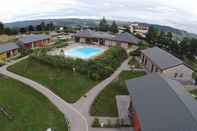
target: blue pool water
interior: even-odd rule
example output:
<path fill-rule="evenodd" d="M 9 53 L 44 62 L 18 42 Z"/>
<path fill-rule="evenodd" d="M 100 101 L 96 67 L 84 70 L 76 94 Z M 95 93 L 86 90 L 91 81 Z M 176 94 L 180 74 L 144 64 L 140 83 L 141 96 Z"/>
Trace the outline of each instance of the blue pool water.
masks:
<path fill-rule="evenodd" d="M 68 57 L 72 57 L 84 59 L 88 59 L 102 52 L 103 50 L 104 49 L 93 47 L 80 47 L 76 48 L 64 51 L 64 55 Z"/>

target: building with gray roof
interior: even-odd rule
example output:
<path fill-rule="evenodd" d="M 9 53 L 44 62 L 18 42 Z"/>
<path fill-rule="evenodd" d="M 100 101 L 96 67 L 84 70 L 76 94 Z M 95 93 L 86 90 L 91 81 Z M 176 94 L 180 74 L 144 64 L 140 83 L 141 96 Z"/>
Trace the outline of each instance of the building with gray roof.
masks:
<path fill-rule="evenodd" d="M 17 43 L 21 46 L 28 48 L 40 47 L 42 46 L 47 42 L 49 42 L 50 38 L 48 35 L 42 34 L 34 34 L 32 35 L 27 35 L 19 38 Z"/>
<path fill-rule="evenodd" d="M 117 35 L 116 36 L 114 39 L 116 41 L 128 43 L 134 44 L 138 44 L 140 41 L 138 38 L 131 34 L 127 32 L 122 33 Z"/>
<path fill-rule="evenodd" d="M 149 48 L 142 51 L 142 53 L 150 59 L 162 69 L 162 70 L 170 68 L 178 65 L 183 64 L 183 61 L 174 56 L 167 52 L 157 47 L 152 47 L 154 48 Z"/>
<path fill-rule="evenodd" d="M 108 32 L 104 32 L 88 30 L 83 30 L 81 31 L 76 33 L 74 36 L 77 42 L 86 43 L 97 44 L 109 46 L 117 45 L 118 44 L 125 48 L 129 48 L 127 47 L 132 44 L 137 44 L 141 41 L 140 40 L 131 34 L 127 33 L 123 33 L 115 35 L 111 34 Z"/>
<path fill-rule="evenodd" d="M 185 65 L 183 61 L 169 53 L 157 47 L 152 47 L 154 48 L 149 48 L 141 51 L 141 61 L 144 65 L 147 71 L 151 73 L 154 72 L 158 72 L 163 74 L 169 77 L 170 78 L 178 80 L 182 83 L 185 84 L 192 84 L 192 75 L 193 71 L 189 67 Z"/>
<path fill-rule="evenodd" d="M 7 43 L 3 44 L 0 44 L 0 53 L 2 53 L 16 49 L 20 48 L 19 47 L 16 43 Z"/>
<path fill-rule="evenodd" d="M 135 131 L 197 131 L 197 101 L 185 90 L 181 84 L 176 81 L 170 79 L 157 73 L 153 73 L 145 76 L 133 79 L 126 81 L 127 87 L 131 97 L 130 115 L 129 115 L 132 120 Z"/>
<path fill-rule="evenodd" d="M 6 43 L 4 44 L 0 44 L 0 60 L 5 60 L 10 57 L 16 55 L 18 51 L 17 51 L 19 47 L 16 43 Z"/>
<path fill-rule="evenodd" d="M 83 30 L 79 32 L 78 32 L 74 35 L 75 37 L 86 38 L 91 38 L 100 39 L 104 39 L 113 40 L 113 39 L 115 36 L 109 33 L 105 32 L 96 31 L 88 30 Z"/>

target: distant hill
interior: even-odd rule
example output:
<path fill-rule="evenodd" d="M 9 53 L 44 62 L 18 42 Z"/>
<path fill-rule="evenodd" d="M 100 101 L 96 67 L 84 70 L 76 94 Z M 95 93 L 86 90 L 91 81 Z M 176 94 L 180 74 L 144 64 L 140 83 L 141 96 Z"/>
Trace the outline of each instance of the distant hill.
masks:
<path fill-rule="evenodd" d="M 19 28 L 26 27 L 30 25 L 36 26 L 37 25 L 41 23 L 42 22 L 48 23 L 52 22 L 57 26 L 65 26 L 69 27 L 84 26 L 88 26 L 93 27 L 97 25 L 98 24 L 98 20 L 88 19 L 79 19 L 72 18 L 68 19 L 50 19 L 38 20 L 26 21 L 22 21 L 9 23 L 5 23 L 5 26 L 11 27 L 15 27 Z"/>
<path fill-rule="evenodd" d="M 98 25 L 99 21 L 100 20 L 90 19 L 83 19 L 73 18 L 70 18 L 66 19 L 49 19 L 41 20 L 23 21 L 9 23 L 5 23 L 5 26 L 12 27 L 20 28 L 22 27 L 26 27 L 30 25 L 36 26 L 37 25 L 44 21 L 46 23 L 54 22 L 53 23 L 57 26 L 77 27 L 79 26 L 84 27 L 94 27 Z M 167 26 L 158 25 L 145 23 L 137 22 L 130 22 L 118 21 L 117 24 L 120 25 L 128 25 L 132 23 L 138 23 L 143 24 L 149 26 L 154 26 L 161 30 L 162 31 L 169 32 L 173 32 L 178 39 L 181 39 L 185 37 L 190 37 L 190 38 L 194 37 L 197 38 L 197 35 L 195 34 L 190 33 L 186 31 L 182 30 Z M 110 23 L 112 22 L 110 21 L 109 21 Z"/>
<path fill-rule="evenodd" d="M 162 31 L 167 32 L 173 32 L 179 40 L 180 39 L 181 39 L 185 37 L 193 38 L 197 38 L 197 35 L 192 33 L 190 33 L 186 31 L 178 29 L 172 27 L 157 25 L 152 25 L 158 28 Z"/>

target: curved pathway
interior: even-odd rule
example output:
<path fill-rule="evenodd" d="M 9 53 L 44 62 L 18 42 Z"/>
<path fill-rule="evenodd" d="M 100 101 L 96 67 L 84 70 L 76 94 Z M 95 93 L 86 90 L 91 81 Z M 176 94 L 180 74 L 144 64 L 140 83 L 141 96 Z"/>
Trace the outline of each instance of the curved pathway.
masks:
<path fill-rule="evenodd" d="M 131 58 L 130 57 L 126 60 L 122 63 L 122 64 L 111 76 L 104 80 L 94 87 L 87 93 L 86 93 L 85 97 L 81 97 L 80 101 L 79 99 L 75 104 L 72 105 L 77 109 L 85 116 L 88 122 L 89 127 L 90 131 L 94 130 L 96 129 L 92 129 L 91 125 L 93 120 L 93 117 L 90 116 L 90 112 L 91 106 L 95 99 L 103 89 L 115 79 L 116 79 L 123 70 L 127 70 L 128 68 L 128 63 Z"/>
<path fill-rule="evenodd" d="M 23 77 L 8 71 L 7 72 L 7 67 L 16 63 L 22 60 L 28 58 L 26 57 L 21 59 L 20 59 L 14 62 L 12 62 L 2 67 L 0 67 L 0 74 L 2 74 L 17 80 L 31 87 L 37 91 L 41 93 L 49 99 L 64 115 L 69 121 L 70 131 L 79 131 L 80 128 L 80 131 L 88 131 L 88 124 L 86 118 L 77 110 L 71 105 L 66 102 L 51 91 L 46 87 L 42 85 L 27 78 L 25 78 Z"/>
<path fill-rule="evenodd" d="M 93 129 L 91 126 L 93 118 L 90 116 L 89 111 L 91 107 L 92 104 L 99 93 L 109 84 L 116 78 L 117 78 L 120 73 L 124 70 L 128 69 L 128 63 L 130 59 L 131 58 L 129 58 L 123 62 L 121 66 L 109 77 L 101 82 L 90 90 L 86 95 L 86 97 L 81 97 L 81 99 L 74 104 L 72 105 L 66 102 L 61 98 L 55 94 L 46 87 L 36 82 L 29 79 L 16 74 L 8 71 L 7 68 L 7 67 L 12 65 L 22 60 L 27 58 L 28 57 L 23 57 L 25 58 L 22 58 L 13 62 L 11 62 L 6 65 L 2 67 L 0 67 L 0 74 L 2 74 L 17 80 L 31 87 L 37 91 L 41 93 L 49 99 L 64 115 L 67 120 L 69 120 L 70 124 L 70 131 L 79 131 L 97 131 L 97 129 Z"/>

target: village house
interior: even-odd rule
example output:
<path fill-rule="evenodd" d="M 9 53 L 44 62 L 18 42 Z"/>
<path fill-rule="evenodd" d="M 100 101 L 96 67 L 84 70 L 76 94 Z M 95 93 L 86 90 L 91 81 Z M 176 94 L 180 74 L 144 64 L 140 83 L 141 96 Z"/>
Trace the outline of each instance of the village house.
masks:
<path fill-rule="evenodd" d="M 192 75 L 193 71 L 181 60 L 167 52 L 157 47 L 152 47 L 154 48 L 149 48 L 141 51 L 141 62 L 144 66 L 147 71 L 151 73 L 156 72 L 158 72 L 172 79 L 176 79 L 177 80 L 183 84 L 191 84 L 192 82 Z"/>
<path fill-rule="evenodd" d="M 19 46 L 15 43 L 7 43 L 3 44 L 0 44 L 0 61 L 3 61 L 7 59 L 12 57 L 13 56 L 17 55 Z"/>
<path fill-rule="evenodd" d="M 23 47 L 26 48 L 30 49 L 42 47 L 49 43 L 50 41 L 50 37 L 48 35 L 40 34 L 38 35 L 30 35 L 24 36 L 19 38 L 17 43 L 18 45 Z"/>
<path fill-rule="evenodd" d="M 106 32 L 99 32 L 88 30 L 85 30 L 78 32 L 74 35 L 76 42 L 91 44 L 107 46 L 110 46 L 108 47 L 120 44 L 119 45 L 124 48 L 128 48 L 128 47 L 133 44 L 137 44 L 141 41 L 139 39 L 134 36 L 130 34 L 125 32 L 125 33 L 118 34 L 114 35 Z"/>
<path fill-rule="evenodd" d="M 134 23 L 129 26 L 130 27 L 130 31 L 134 33 L 143 34 L 147 34 L 149 30 L 149 27 L 143 24 L 140 24 Z"/>
<path fill-rule="evenodd" d="M 197 104 L 196 100 L 192 96 L 192 95 L 187 92 L 181 84 L 174 80 L 168 78 L 157 73 L 153 73 L 148 75 L 141 77 L 133 79 L 127 81 L 127 86 L 131 99 L 129 110 L 129 117 L 132 123 L 134 131 L 197 131 Z"/>

